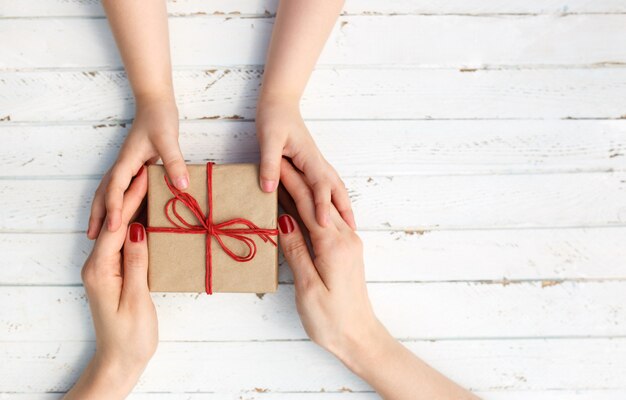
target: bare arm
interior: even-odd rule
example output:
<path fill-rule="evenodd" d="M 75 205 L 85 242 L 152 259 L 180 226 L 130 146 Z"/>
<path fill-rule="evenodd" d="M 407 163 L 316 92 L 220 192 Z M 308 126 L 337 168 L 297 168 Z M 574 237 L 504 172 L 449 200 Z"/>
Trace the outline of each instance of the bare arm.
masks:
<path fill-rule="evenodd" d="M 134 94 L 138 102 L 166 98 L 173 99 L 173 86 L 172 82 L 167 13 L 165 0 L 103 0 L 102 3 L 124 64 Z"/>
<path fill-rule="evenodd" d="M 261 100 L 273 98 L 288 99 L 295 102 L 299 101 L 319 56 L 343 6 L 344 0 L 282 0 L 279 4 L 266 64 L 261 96 Z"/>
<path fill-rule="evenodd" d="M 330 204 L 333 203 L 344 219 L 352 228 L 356 228 L 350 202 L 346 189 L 335 170 L 324 158 L 318 149 L 301 117 L 299 102 L 318 58 L 343 6 L 343 0 L 282 0 L 279 5 L 268 54 L 257 112 L 256 125 L 261 151 L 260 179 L 263 190 L 270 192 L 277 188 L 280 177 L 280 160 L 283 155 L 291 158 L 296 166 L 305 173 L 308 183 L 312 187 L 315 198 L 317 219 L 323 226 L 330 223 Z"/>
<path fill-rule="evenodd" d="M 162 160 L 169 176 L 175 186 L 182 190 L 187 189 L 189 178 L 178 142 L 178 111 L 175 103 L 171 71 L 167 14 L 165 0 L 103 0 L 103 5 L 122 58 L 136 101 L 136 110 L 134 122 L 115 163 L 103 178 L 94 198 L 87 232 L 88 238 L 95 239 L 98 235 L 106 217 L 108 230 L 115 231 L 120 227 L 123 194 L 128 188 L 131 180 L 143 164 Z"/>

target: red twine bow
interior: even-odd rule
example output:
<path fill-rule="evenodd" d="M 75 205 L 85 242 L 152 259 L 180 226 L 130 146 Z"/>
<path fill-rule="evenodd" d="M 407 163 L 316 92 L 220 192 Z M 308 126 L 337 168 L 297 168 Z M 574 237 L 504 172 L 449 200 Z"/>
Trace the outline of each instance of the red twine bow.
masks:
<path fill-rule="evenodd" d="M 246 262 L 251 260 L 255 257 L 257 250 L 256 244 L 253 239 L 244 235 L 257 235 L 265 242 L 269 242 L 277 247 L 277 243 L 270 237 L 278 235 L 277 229 L 268 229 L 260 228 L 252 222 L 243 218 L 236 218 L 217 224 L 213 224 L 212 185 L 212 171 L 214 163 L 210 162 L 206 164 L 207 186 L 207 216 L 204 215 L 196 199 L 188 193 L 182 192 L 173 186 L 164 175 L 165 183 L 174 196 L 165 205 L 164 210 L 166 217 L 174 227 L 146 227 L 147 232 L 186 234 L 206 234 L 206 263 L 205 286 L 207 294 L 212 294 L 212 258 L 211 237 L 215 238 L 225 253 L 238 262 Z M 248 253 L 244 256 L 236 254 L 225 244 L 220 236 L 227 236 L 244 243 L 248 248 Z M 176 205 L 180 201 L 196 218 L 199 224 L 195 225 L 189 223 L 177 212 Z M 248 228 L 228 228 L 234 225 L 244 225 Z M 170 210 L 180 223 L 176 222 L 170 214 Z"/>

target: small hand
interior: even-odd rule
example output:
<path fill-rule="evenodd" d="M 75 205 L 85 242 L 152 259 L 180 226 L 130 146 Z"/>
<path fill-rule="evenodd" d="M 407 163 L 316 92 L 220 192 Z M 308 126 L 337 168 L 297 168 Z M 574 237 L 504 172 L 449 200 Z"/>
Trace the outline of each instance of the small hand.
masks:
<path fill-rule="evenodd" d="M 132 178 L 145 163 L 156 162 L 160 157 L 163 162 L 168 175 L 176 187 L 183 191 L 189 186 L 189 177 L 186 167 L 178 142 L 178 112 L 174 100 L 159 99 L 147 101 L 138 101 L 135 120 L 114 164 L 104 176 L 96 191 L 92 204 L 87 234 L 90 239 L 95 239 L 98 235 L 106 217 L 108 230 L 117 231 L 121 224 L 121 215 L 123 196 L 130 183 Z"/>
<path fill-rule="evenodd" d="M 281 160 L 283 155 L 291 158 L 295 166 L 303 172 L 312 189 L 316 212 L 316 218 L 320 226 L 325 227 L 331 225 L 331 201 L 341 216 L 352 229 L 356 228 L 350 200 L 345 186 L 335 170 L 324 158 L 317 147 L 302 119 L 297 102 L 286 100 L 261 100 L 258 105 L 256 121 L 257 133 L 261 151 L 260 182 L 262 189 L 267 192 L 276 191 L 281 173 Z"/>
<path fill-rule="evenodd" d="M 369 299 L 365 283 L 362 242 L 359 237 L 343 219 L 334 206 L 330 207 L 330 223 L 324 227 L 316 223 L 314 197 L 305 177 L 284 159 L 281 168 L 281 181 L 295 202 L 297 211 L 308 231 L 315 256 L 314 260 L 309 253 L 303 234 L 294 218 L 289 215 L 284 215 L 279 218 L 280 242 L 286 259 L 293 272 L 296 292 L 296 302 L 303 326 L 310 338 L 315 342 L 341 358 L 342 354 L 350 348 L 351 344 L 368 340 L 372 333 L 382 327 L 374 315 Z"/>
<path fill-rule="evenodd" d="M 84 264 L 82 276 L 92 315 L 96 336 L 96 352 L 88 366 L 75 386 L 67 395 L 67 399 L 100 399 L 123 398 L 131 391 L 146 365 L 156 350 L 158 339 L 156 312 L 149 291 L 147 281 L 148 254 L 145 230 L 141 224 L 133 222 L 127 230 L 130 221 L 142 202 L 147 190 L 147 175 L 142 169 L 123 196 L 123 204 L 121 212 L 121 229 L 114 232 L 103 229 L 96 241 L 92 252 Z"/>

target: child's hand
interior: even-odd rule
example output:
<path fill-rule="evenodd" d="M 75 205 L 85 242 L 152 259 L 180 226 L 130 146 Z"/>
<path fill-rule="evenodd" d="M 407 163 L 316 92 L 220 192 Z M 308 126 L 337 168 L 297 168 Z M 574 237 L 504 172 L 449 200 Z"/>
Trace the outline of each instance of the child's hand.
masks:
<path fill-rule="evenodd" d="M 316 212 L 316 219 L 321 226 L 326 227 L 331 223 L 331 201 L 344 220 L 352 229 L 356 229 L 354 218 L 349 197 L 345 185 L 331 165 L 325 160 L 308 131 L 301 116 L 297 102 L 286 100 L 262 100 L 258 104 L 256 120 L 257 134 L 261 150 L 260 183 L 263 190 L 269 192 L 276 191 L 281 173 L 281 160 L 283 155 L 291 158 L 295 166 L 303 172 L 313 192 Z"/>
<path fill-rule="evenodd" d="M 92 315 L 96 336 L 96 353 L 79 380 L 66 397 L 70 399 L 101 398 L 105 399 L 124 398 L 132 389 L 156 349 L 158 340 L 156 312 L 149 292 L 147 279 L 148 261 L 148 251 L 145 231 L 142 225 L 137 223 L 129 224 L 140 205 L 147 191 L 147 174 L 141 170 L 123 197 L 123 206 L 121 212 L 121 229 L 114 232 L 102 230 L 82 270 L 82 276 Z"/>
<path fill-rule="evenodd" d="M 170 179 L 178 189 L 183 190 L 189 186 L 189 176 L 178 142 L 178 112 L 174 100 L 159 100 L 137 102 L 136 116 L 131 129 L 112 168 L 105 174 L 95 194 L 92 205 L 87 234 L 90 239 L 95 239 L 98 235 L 106 217 L 108 230 L 117 231 L 121 224 L 121 219 L 123 196 L 130 183 L 132 178 L 145 163 L 152 163 L 161 158 Z"/>
<path fill-rule="evenodd" d="M 281 181 L 295 202 L 297 212 L 308 231 L 313 250 L 314 257 L 310 256 L 303 233 L 295 219 L 289 215 L 283 215 L 279 218 L 280 242 L 285 257 L 293 272 L 296 294 L 296 304 L 304 328 L 312 340 L 340 358 L 357 343 L 366 344 L 375 333 L 384 330 L 374 315 L 369 299 L 365 283 L 362 243 L 357 235 L 345 222 L 334 207 L 330 208 L 330 223 L 325 228 L 316 224 L 315 209 L 312 193 L 303 176 L 284 159 L 281 170 Z M 282 204 L 286 209 L 290 208 L 288 204 Z"/>

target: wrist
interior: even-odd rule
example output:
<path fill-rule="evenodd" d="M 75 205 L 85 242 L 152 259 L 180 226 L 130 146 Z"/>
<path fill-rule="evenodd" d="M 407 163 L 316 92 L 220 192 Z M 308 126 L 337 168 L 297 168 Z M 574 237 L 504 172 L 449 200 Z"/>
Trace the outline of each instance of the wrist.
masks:
<path fill-rule="evenodd" d="M 175 106 L 175 97 L 174 92 L 172 87 L 165 87 L 160 89 L 153 89 L 149 91 L 135 91 L 134 94 L 136 104 L 138 108 L 154 104 L 173 103 Z"/>
<path fill-rule="evenodd" d="M 363 375 L 367 367 L 373 365 L 377 365 L 387 353 L 389 346 L 396 341 L 381 323 L 374 316 L 373 320 L 366 324 L 360 329 L 345 335 L 334 348 L 328 349 L 351 370 L 359 376 Z"/>
<path fill-rule="evenodd" d="M 84 399 L 93 400 L 99 400 L 124 399 L 131 392 L 143 370 L 138 367 L 127 369 L 121 368 L 114 363 L 105 361 L 97 355 L 90 362 L 77 382 L 68 393 L 64 396 L 64 400 Z"/>
<path fill-rule="evenodd" d="M 279 106 L 298 109 L 299 111 L 300 101 L 300 95 L 295 93 L 291 93 L 287 91 L 276 91 L 262 90 L 259 96 L 258 101 L 258 107 L 262 108 L 266 106 Z"/>
<path fill-rule="evenodd" d="M 146 365 L 138 362 L 124 362 L 117 360 L 104 358 L 100 356 L 96 353 L 93 360 L 93 369 L 92 373 L 94 386 L 101 386 L 109 389 L 114 388 L 116 394 L 120 395 L 122 398 L 132 391 L 143 371 Z"/>

